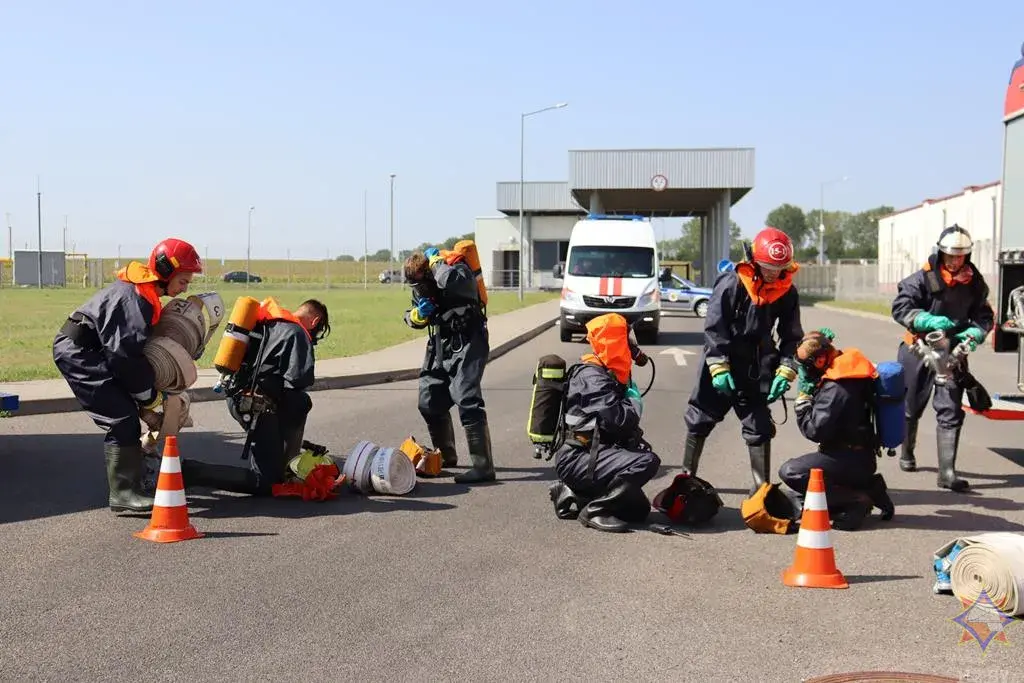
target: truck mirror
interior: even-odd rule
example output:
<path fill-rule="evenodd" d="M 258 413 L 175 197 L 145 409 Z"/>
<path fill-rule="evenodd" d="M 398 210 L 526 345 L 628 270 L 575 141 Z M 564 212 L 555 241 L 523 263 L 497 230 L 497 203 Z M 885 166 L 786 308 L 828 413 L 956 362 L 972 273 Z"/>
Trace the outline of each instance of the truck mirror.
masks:
<path fill-rule="evenodd" d="M 555 264 L 552 270 L 552 274 L 555 279 L 562 279 L 564 274 L 563 269 L 563 265 L 560 263 Z"/>

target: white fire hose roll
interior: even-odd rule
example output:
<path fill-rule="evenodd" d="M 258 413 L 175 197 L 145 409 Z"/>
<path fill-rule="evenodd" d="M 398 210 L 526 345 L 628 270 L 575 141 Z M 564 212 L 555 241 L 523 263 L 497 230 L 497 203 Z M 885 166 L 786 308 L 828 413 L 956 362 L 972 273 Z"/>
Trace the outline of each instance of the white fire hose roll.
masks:
<path fill-rule="evenodd" d="M 993 532 L 960 539 L 964 546 L 955 559 L 949 572 L 953 593 L 959 598 L 972 603 L 978 599 L 983 589 L 999 611 L 1012 616 L 1024 616 L 1024 534 L 1007 532 Z"/>

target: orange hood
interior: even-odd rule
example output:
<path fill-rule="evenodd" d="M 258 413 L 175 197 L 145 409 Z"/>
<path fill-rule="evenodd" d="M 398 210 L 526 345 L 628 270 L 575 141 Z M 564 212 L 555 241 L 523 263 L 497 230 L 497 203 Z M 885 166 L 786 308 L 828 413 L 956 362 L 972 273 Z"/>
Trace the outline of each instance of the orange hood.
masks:
<path fill-rule="evenodd" d="M 162 311 L 161 295 L 158 287 L 159 277 L 143 264 L 133 261 L 116 272 L 116 277 L 120 280 L 134 285 L 137 293 L 150 303 L 153 309 L 151 324 L 155 326 L 159 321 Z"/>
<path fill-rule="evenodd" d="M 609 313 L 598 317 L 587 323 L 587 339 L 595 353 L 585 355 L 580 359 L 586 363 L 601 365 L 609 369 L 622 385 L 629 382 L 633 362 L 629 346 L 629 326 L 625 318 L 619 314 Z"/>
<path fill-rule="evenodd" d="M 275 320 L 281 320 L 293 323 L 297 325 L 310 337 L 310 333 L 305 328 L 297 317 L 290 311 L 284 308 L 272 297 L 268 297 L 260 304 L 258 316 L 258 322 L 265 322 Z"/>
<path fill-rule="evenodd" d="M 876 367 L 861 351 L 855 348 L 848 348 L 835 358 L 824 374 L 822 378 L 835 381 L 845 379 L 869 379 L 877 377 Z"/>
<path fill-rule="evenodd" d="M 794 274 L 800 269 L 797 263 L 791 263 L 788 269 L 782 272 L 777 280 L 769 283 L 758 276 L 755 266 L 748 262 L 743 262 L 735 267 L 736 274 L 745 288 L 753 304 L 758 307 L 773 303 L 782 297 L 792 287 Z"/>

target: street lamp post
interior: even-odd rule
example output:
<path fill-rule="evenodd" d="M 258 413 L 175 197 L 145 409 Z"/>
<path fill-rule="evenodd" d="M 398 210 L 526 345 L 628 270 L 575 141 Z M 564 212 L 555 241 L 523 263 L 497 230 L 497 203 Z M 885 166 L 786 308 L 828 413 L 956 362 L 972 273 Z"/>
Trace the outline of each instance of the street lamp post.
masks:
<path fill-rule="evenodd" d="M 518 298 L 521 302 L 524 298 L 524 266 L 526 242 L 524 234 L 524 204 L 525 174 L 525 122 L 527 117 L 553 110 L 565 108 L 569 103 L 563 102 L 533 111 L 521 114 L 520 151 L 519 212 L 520 256 L 518 262 Z"/>
<path fill-rule="evenodd" d="M 818 225 L 819 235 L 818 264 L 823 266 L 825 262 L 824 251 L 825 217 L 824 191 L 826 186 L 843 182 L 849 179 L 848 176 L 843 176 L 842 178 L 821 182 L 820 187 L 820 203 L 819 226 Z"/>
<path fill-rule="evenodd" d="M 255 208 L 254 206 L 250 206 L 248 214 L 247 250 L 246 267 L 246 288 L 248 289 L 250 280 L 251 264 L 251 237 L 252 215 Z"/>
<path fill-rule="evenodd" d="M 396 174 L 390 173 L 390 210 L 389 215 L 390 227 L 389 272 L 392 279 L 395 277 L 395 269 L 394 265 L 395 259 L 394 228 L 394 183 Z M 399 276 L 400 283 L 403 278 Z"/>

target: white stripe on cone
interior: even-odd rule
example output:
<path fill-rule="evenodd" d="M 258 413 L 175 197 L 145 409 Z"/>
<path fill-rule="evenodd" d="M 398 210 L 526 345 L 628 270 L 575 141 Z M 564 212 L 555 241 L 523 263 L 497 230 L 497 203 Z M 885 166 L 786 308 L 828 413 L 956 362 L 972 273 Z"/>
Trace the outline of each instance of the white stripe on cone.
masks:
<path fill-rule="evenodd" d="M 186 497 L 183 490 L 169 491 L 158 489 L 155 494 L 154 499 L 154 506 L 165 507 L 186 507 Z"/>
<path fill-rule="evenodd" d="M 823 511 L 827 510 L 827 506 L 826 495 L 822 492 L 809 492 L 805 494 L 804 509 L 806 510 Z"/>
<path fill-rule="evenodd" d="M 177 457 L 165 457 L 167 456 L 161 458 L 160 473 L 181 473 L 180 459 Z"/>
<path fill-rule="evenodd" d="M 828 531 L 815 531 L 808 529 L 800 528 L 797 541 L 798 546 L 810 549 L 814 549 L 818 550 L 831 548 L 830 535 Z"/>

